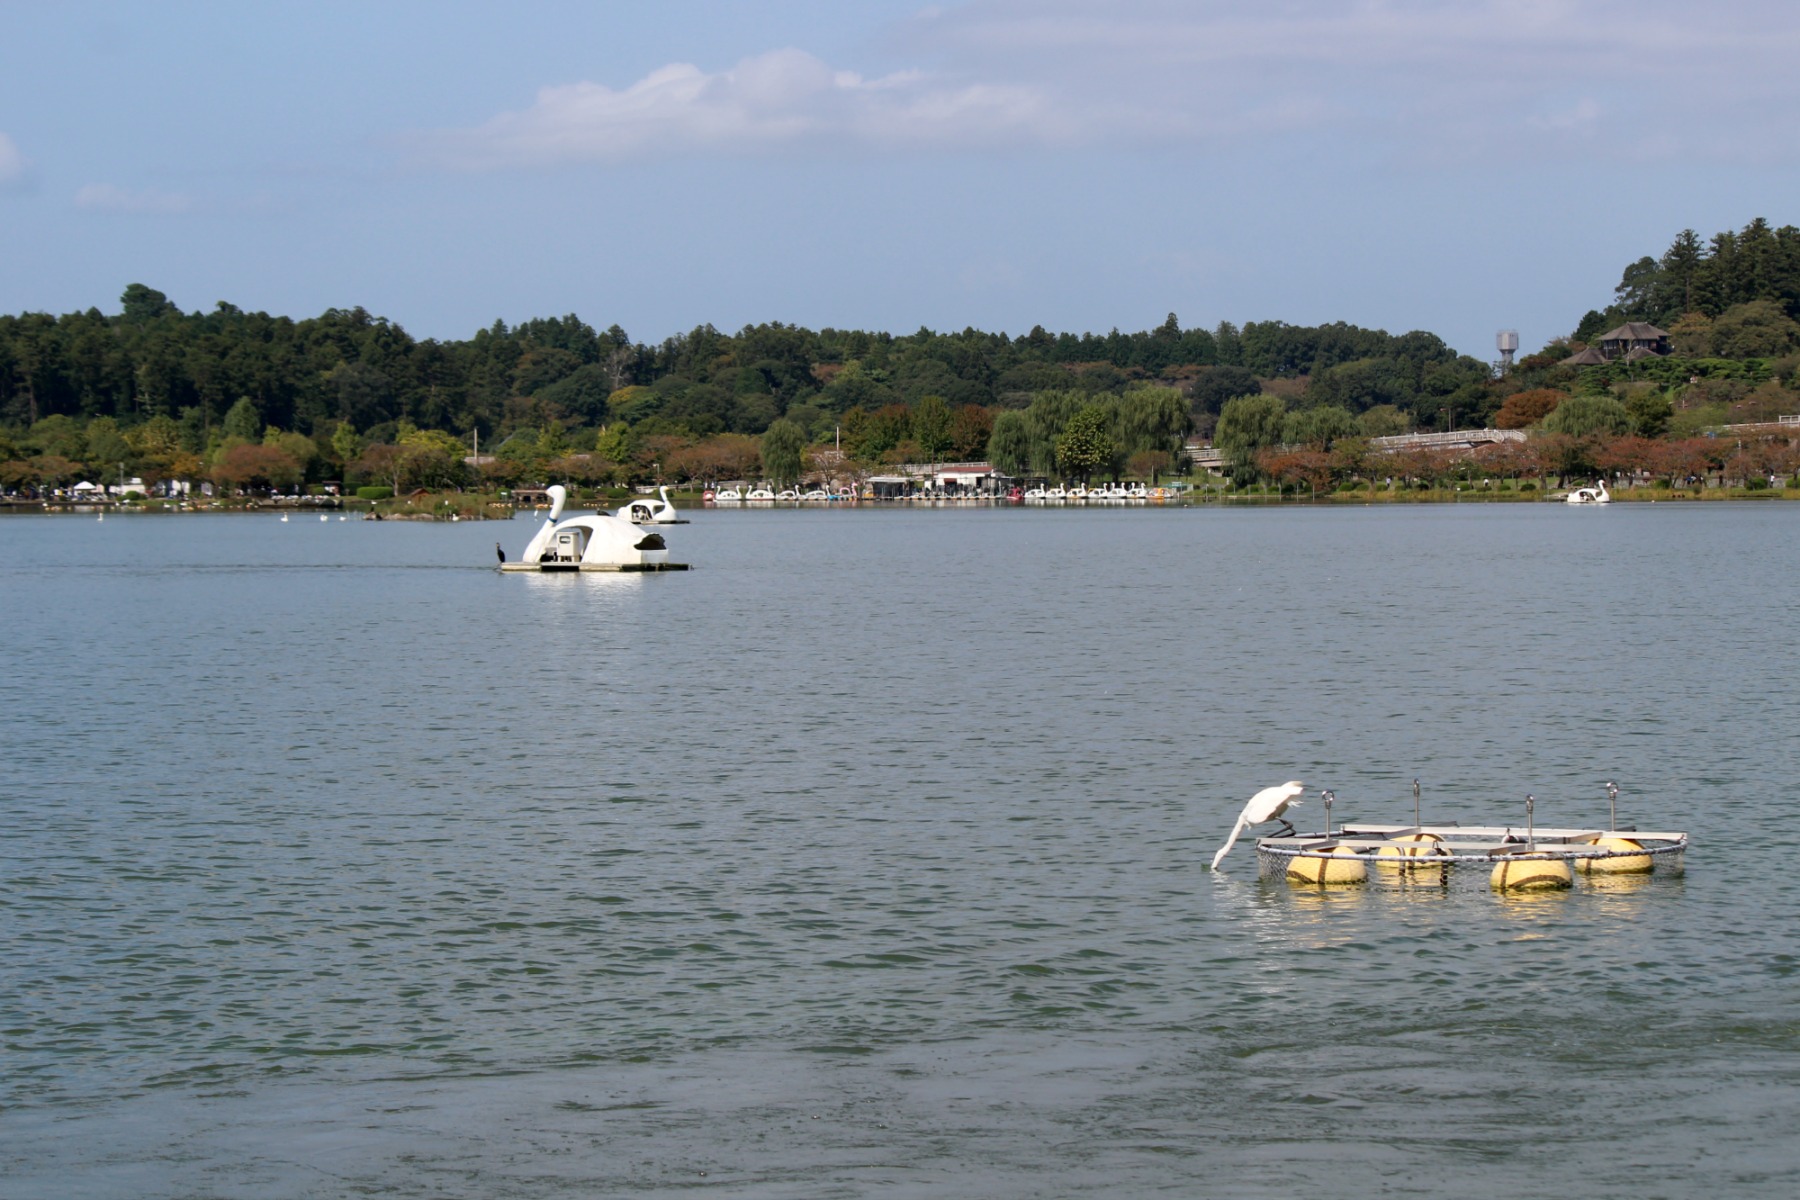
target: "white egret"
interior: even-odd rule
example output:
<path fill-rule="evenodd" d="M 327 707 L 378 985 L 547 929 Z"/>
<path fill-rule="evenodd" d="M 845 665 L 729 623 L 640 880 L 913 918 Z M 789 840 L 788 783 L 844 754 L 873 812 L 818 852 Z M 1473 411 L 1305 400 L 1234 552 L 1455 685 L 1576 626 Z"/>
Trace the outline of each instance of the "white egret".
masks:
<path fill-rule="evenodd" d="M 1211 865 L 1215 870 L 1242 832 L 1250 826 L 1274 820 L 1280 822 L 1288 834 L 1294 834 L 1293 826 L 1282 817 L 1288 809 L 1299 804 L 1297 797 L 1303 793 L 1304 785 L 1299 781 L 1290 781 L 1282 785 L 1265 788 L 1251 797 L 1240 814 L 1227 840 L 1215 855 Z"/>

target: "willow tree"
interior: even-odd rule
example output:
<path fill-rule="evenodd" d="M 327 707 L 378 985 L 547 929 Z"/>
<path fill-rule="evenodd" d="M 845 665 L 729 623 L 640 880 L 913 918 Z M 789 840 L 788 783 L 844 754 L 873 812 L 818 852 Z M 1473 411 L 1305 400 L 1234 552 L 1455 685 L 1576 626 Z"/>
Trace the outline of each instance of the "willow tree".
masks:
<path fill-rule="evenodd" d="M 1631 418 L 1625 406 L 1611 396 L 1577 395 L 1564 400 L 1542 420 L 1541 429 L 1548 434 L 1561 434 L 1579 438 L 1592 436 L 1611 437 L 1623 435 L 1631 429 Z"/>
<path fill-rule="evenodd" d="M 1183 453 L 1191 420 L 1188 402 L 1178 389 L 1153 386 L 1132 388 L 1117 401 L 1117 438 L 1121 452 L 1128 456 L 1143 453 L 1164 453 L 1173 461 Z"/>
<path fill-rule="evenodd" d="M 1084 393 L 1065 390 L 1052 390 L 1036 393 L 1023 415 L 1029 439 L 1029 465 L 1032 473 L 1048 477 L 1058 470 L 1057 444 L 1069 420 L 1090 402 Z"/>
<path fill-rule="evenodd" d="M 796 422 L 783 418 L 772 423 L 761 438 L 761 457 L 764 471 L 778 488 L 792 487 L 799 480 L 806 441 L 805 434 Z"/>
<path fill-rule="evenodd" d="M 1002 473 L 1015 477 L 1025 474 L 1030 468 L 1031 439 L 1024 414 L 1016 410 L 1008 410 L 996 415 L 986 454 L 991 464 Z"/>
<path fill-rule="evenodd" d="M 1257 452 L 1280 445 L 1286 416 L 1285 404 L 1279 396 L 1266 394 L 1233 398 L 1223 406 L 1215 433 L 1214 442 L 1225 458 L 1227 473 L 1237 485 L 1252 482 L 1260 475 L 1257 459 Z"/>
<path fill-rule="evenodd" d="M 1287 444 L 1328 452 L 1339 439 L 1355 437 L 1358 431 L 1355 417 L 1346 409 L 1331 404 L 1289 413 L 1283 420 L 1282 441 Z"/>

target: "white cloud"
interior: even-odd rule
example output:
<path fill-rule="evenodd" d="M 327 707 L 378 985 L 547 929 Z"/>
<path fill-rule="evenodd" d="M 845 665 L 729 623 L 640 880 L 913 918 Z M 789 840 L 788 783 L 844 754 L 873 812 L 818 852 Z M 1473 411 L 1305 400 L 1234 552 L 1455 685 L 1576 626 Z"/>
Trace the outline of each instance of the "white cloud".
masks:
<path fill-rule="evenodd" d="M 23 181 L 25 176 L 26 162 L 13 139 L 6 132 L 0 131 L 0 188 Z"/>
<path fill-rule="evenodd" d="M 442 165 L 478 169 L 802 148 L 831 154 L 863 148 L 1161 147 L 1198 149 L 1245 143 L 1291 150 L 1301 138 L 1371 156 L 1494 161 L 1513 156 L 1800 158 L 1800 127 L 1786 117 L 1800 105 L 1800 7 L 1783 0 L 1716 0 L 1701 13 L 1685 0 L 1146 0 L 973 0 L 956 6 L 925 8 L 890 33 L 881 51 L 909 68 L 874 78 L 832 66 L 799 49 L 773 50 L 714 73 L 687 63 L 668 64 L 621 88 L 590 81 L 544 87 L 530 106 L 467 129 L 442 131 L 415 139 L 423 157 Z"/>
<path fill-rule="evenodd" d="M 1589 130 L 1597 126 L 1605 113 L 1599 102 L 1590 97 L 1584 97 L 1574 103 L 1533 117 L 1532 123 L 1542 129 L 1560 132 L 1573 132 Z"/>
<path fill-rule="evenodd" d="M 543 88 L 530 109 L 502 114 L 473 129 L 440 132 L 420 140 L 426 156 L 445 164 L 468 168 L 621 160 L 695 152 L 755 153 L 799 143 L 835 147 L 869 144 L 991 145 L 1019 137 L 1042 139 L 1054 136 L 1057 128 L 1038 89 L 1020 85 L 935 81 L 914 70 L 868 80 L 853 71 L 837 70 L 801 50 L 785 49 L 745 59 L 729 70 L 710 74 L 685 62 L 663 66 L 622 90 L 589 81 Z"/>
<path fill-rule="evenodd" d="M 90 211 L 118 213 L 171 215 L 189 212 L 193 206 L 192 199 L 182 194 L 163 192 L 155 189 L 127 190 L 110 183 L 84 185 L 75 193 L 74 202 L 77 208 Z"/>
<path fill-rule="evenodd" d="M 1485 75 L 1523 71 L 1535 79 L 1578 62 L 1599 73 L 1709 61 L 1727 72 L 1780 61 L 1794 48 L 1800 20 L 1785 0 L 1716 0 L 1700 18 L 1687 0 L 1362 0 L 1216 0 L 1203 4 L 1158 0 L 978 0 L 956 9 L 923 16 L 911 28 L 911 43 L 972 53 L 982 61 L 1038 60 L 1074 53 L 1097 63 L 1125 56 L 1151 69 L 1159 64 L 1221 63 L 1236 77 L 1279 63 L 1376 75 L 1410 64 Z M 1749 56 L 1723 62 L 1721 55 Z"/>
<path fill-rule="evenodd" d="M 1062 79 L 1053 93 L 1055 107 L 1078 108 L 1097 103 L 1116 117 L 1140 116 L 1135 125 L 1115 124 L 1111 134 L 1210 139 L 1261 136 L 1275 127 L 1344 137 L 1354 144 L 1380 140 L 1435 156 L 1456 148 L 1473 156 L 1518 149 L 1639 156 L 1646 151 L 1744 157 L 1800 153 L 1800 130 L 1788 116 L 1800 102 L 1800 75 L 1790 68 L 1800 48 L 1800 8 L 1787 0 L 1718 0 L 1702 9 L 1682 0 L 1215 0 L 978 0 L 960 7 L 921 15 L 904 30 L 903 45 L 955 69 L 1019 81 Z M 1286 114 L 1286 124 L 1271 126 L 1271 112 Z"/>

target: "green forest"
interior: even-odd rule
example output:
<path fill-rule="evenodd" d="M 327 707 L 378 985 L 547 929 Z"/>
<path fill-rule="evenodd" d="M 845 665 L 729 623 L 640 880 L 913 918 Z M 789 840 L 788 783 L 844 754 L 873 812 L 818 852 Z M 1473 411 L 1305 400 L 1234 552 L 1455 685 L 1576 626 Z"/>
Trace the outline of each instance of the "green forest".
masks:
<path fill-rule="evenodd" d="M 1706 241 L 1684 230 L 1663 254 L 1627 265 L 1612 301 L 1504 374 L 1421 330 L 1396 335 L 1341 323 L 1308 327 L 1268 321 L 1185 329 L 1173 313 L 1155 329 L 1129 333 L 866 332 L 765 323 L 726 333 L 706 324 L 652 346 L 571 315 L 492 325 L 461 341 L 416 340 L 395 320 L 352 307 L 297 320 L 218 303 L 209 311 L 184 312 L 149 285 L 126 286 L 117 312 L 0 315 L 0 491 L 28 496 L 84 479 L 208 480 L 230 491 L 315 488 L 326 481 L 429 489 L 490 488 L 558 481 L 594 486 L 762 477 L 790 483 L 829 450 L 836 469 L 866 474 L 903 462 L 990 460 L 1014 476 L 1148 478 L 1184 469 L 1187 438 L 1215 440 L 1239 483 L 1305 470 L 1309 484 L 1368 474 L 1367 439 L 1396 433 L 1487 426 L 1529 429 L 1556 447 L 1549 470 L 1598 469 L 1611 440 L 1682 441 L 1724 424 L 1761 422 L 1800 411 L 1796 374 L 1800 335 L 1800 230 L 1758 221 Z M 1574 367 L 1562 361 L 1615 326 L 1636 320 L 1667 332 L 1666 356 Z"/>

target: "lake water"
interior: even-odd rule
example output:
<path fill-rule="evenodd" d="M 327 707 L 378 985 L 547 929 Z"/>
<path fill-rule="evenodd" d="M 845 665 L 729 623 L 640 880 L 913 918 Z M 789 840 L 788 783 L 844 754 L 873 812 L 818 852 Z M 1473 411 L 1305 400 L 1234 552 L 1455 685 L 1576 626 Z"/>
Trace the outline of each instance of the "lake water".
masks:
<path fill-rule="evenodd" d="M 697 512 L 667 535 L 684 575 L 527 577 L 492 571 L 495 538 L 516 556 L 536 522 L 413 524 L 242 516 L 0 518 L 7 716 L 0 765 L 0 1195 L 26 1197 L 1138 1196 L 1424 1195 L 1785 1198 L 1800 1192 L 1800 824 L 1800 662 L 1791 610 L 1800 574 L 1800 504 L 1194 509 Z M 1248 840 L 1213 874 L 1205 866 L 1250 792 L 1292 777 L 1310 784 L 1301 827 L 1322 824 L 1316 788 L 1334 788 L 1339 819 L 1408 820 L 1417 776 L 1428 819 L 1521 824 L 1530 791 L 1540 825 L 1603 823 L 1607 779 L 1620 784 L 1620 823 L 1693 833 L 1686 874 L 1511 901 L 1478 887 L 1306 891 L 1259 880 Z"/>

